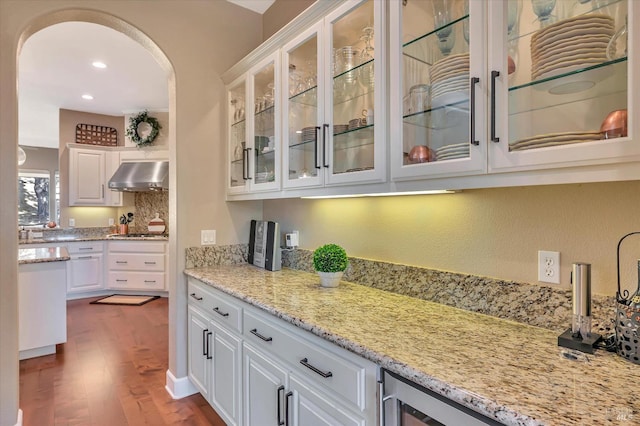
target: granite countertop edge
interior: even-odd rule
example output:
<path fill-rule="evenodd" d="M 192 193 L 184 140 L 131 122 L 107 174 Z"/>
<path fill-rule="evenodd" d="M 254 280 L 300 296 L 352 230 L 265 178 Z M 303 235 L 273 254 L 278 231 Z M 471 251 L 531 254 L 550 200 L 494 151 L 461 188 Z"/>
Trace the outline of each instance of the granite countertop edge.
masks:
<path fill-rule="evenodd" d="M 447 398 L 490 418 L 509 425 L 537 426 L 546 424 L 536 419 L 499 404 L 492 400 L 483 396 L 455 386 L 436 377 L 428 375 L 406 363 L 386 354 L 378 352 L 319 326 L 288 314 L 249 296 L 208 278 L 199 272 L 210 270 L 215 267 L 185 269 L 185 274 L 264 311 L 335 344 L 376 364 Z"/>
<path fill-rule="evenodd" d="M 40 250 L 47 250 L 49 249 L 27 248 L 19 249 L 18 262 L 19 265 L 53 262 L 68 261 L 71 259 L 67 250 L 63 247 L 54 247 L 55 251 L 53 254 L 49 252 L 45 253 L 40 252 Z"/>
<path fill-rule="evenodd" d="M 60 243 L 85 242 L 92 241 L 168 241 L 168 236 L 138 237 L 131 237 L 109 236 L 79 236 L 77 237 L 63 237 L 41 238 L 25 240 L 19 240 L 19 245 L 41 244 Z"/>

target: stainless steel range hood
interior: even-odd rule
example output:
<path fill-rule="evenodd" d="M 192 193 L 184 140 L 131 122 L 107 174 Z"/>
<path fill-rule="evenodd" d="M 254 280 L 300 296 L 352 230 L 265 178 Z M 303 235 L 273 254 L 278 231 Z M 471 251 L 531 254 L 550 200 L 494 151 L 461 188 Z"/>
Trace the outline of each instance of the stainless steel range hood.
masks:
<path fill-rule="evenodd" d="M 108 182 L 109 189 L 117 191 L 130 191 L 135 192 L 168 190 L 169 168 L 168 161 L 146 161 L 144 162 L 126 162 L 122 163 Z"/>

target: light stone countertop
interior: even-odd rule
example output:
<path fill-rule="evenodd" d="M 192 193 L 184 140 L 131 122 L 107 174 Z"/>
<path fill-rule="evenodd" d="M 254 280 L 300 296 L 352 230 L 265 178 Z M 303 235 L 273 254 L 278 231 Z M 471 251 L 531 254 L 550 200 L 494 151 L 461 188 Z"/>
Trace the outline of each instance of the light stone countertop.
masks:
<path fill-rule="evenodd" d="M 580 355 L 578 362 L 563 357 L 564 349 L 557 346 L 557 334 L 548 330 L 471 312 L 343 281 L 337 289 L 321 288 L 317 275 L 289 269 L 273 272 L 244 264 L 239 265 L 186 269 L 186 274 L 338 345 L 408 379 L 487 416 L 509 425 L 617 425 L 628 426 L 640 424 L 640 394 L 636 386 L 640 381 L 640 367 L 614 354 L 599 349 L 595 355 Z"/>
<path fill-rule="evenodd" d="M 47 248 L 20 248 L 18 256 L 18 264 L 28 264 L 48 262 L 66 261 L 70 260 L 70 257 L 66 247 L 51 247 Z"/>

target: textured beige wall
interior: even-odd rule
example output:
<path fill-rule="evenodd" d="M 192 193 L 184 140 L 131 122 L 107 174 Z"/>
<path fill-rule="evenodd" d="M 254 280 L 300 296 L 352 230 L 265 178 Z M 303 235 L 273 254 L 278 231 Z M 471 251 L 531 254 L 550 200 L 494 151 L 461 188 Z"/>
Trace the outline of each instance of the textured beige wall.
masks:
<path fill-rule="evenodd" d="M 264 219 L 280 221 L 283 232 L 299 229 L 301 248 L 311 249 L 328 242 L 340 243 L 353 256 L 493 277 L 523 282 L 537 283 L 537 250 L 549 250 L 561 252 L 561 287 L 569 288 L 571 264 L 578 261 L 592 263 L 592 281 L 594 293 L 614 295 L 616 283 L 616 246 L 619 239 L 628 232 L 640 230 L 640 181 L 573 185 L 562 185 L 476 190 L 444 195 L 354 199 L 265 201 Z M 637 281 L 636 259 L 640 258 L 640 236 L 625 240 L 622 252 L 623 283 L 630 289 Z"/>
<path fill-rule="evenodd" d="M 266 40 L 303 11 L 314 3 L 315 3 L 315 0 L 276 0 L 263 15 L 263 40 Z"/>

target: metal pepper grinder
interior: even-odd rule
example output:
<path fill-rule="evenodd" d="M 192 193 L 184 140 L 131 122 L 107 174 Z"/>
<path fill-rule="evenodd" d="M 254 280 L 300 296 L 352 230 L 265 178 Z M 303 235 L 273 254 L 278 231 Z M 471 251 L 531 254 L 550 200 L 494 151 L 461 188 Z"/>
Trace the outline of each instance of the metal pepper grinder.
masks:
<path fill-rule="evenodd" d="M 594 353 L 594 344 L 601 339 L 601 335 L 591 332 L 591 265 L 587 263 L 577 262 L 572 265 L 572 303 L 573 307 L 572 324 L 571 328 L 558 337 L 558 345 L 569 348 L 588 353 Z"/>

